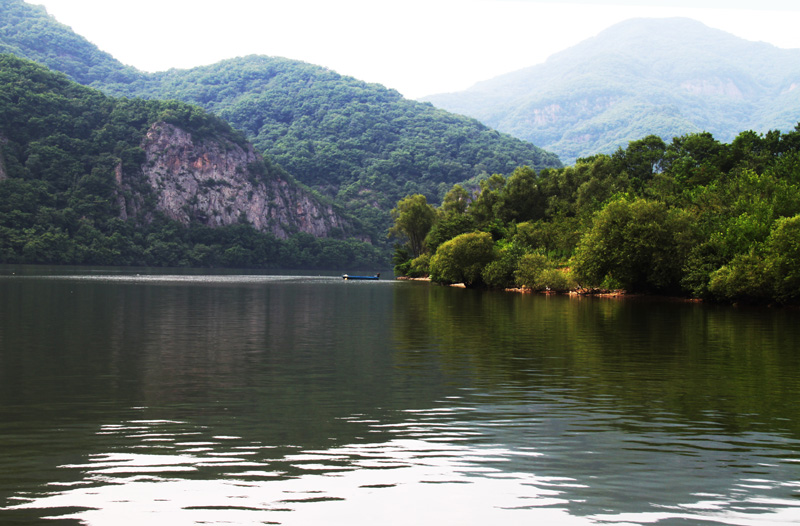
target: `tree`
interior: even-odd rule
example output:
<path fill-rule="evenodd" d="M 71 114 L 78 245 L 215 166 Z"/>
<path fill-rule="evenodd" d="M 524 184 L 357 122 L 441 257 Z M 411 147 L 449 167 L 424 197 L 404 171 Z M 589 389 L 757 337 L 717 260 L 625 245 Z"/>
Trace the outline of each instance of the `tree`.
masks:
<path fill-rule="evenodd" d="M 440 214 L 440 216 L 431 229 L 425 239 L 425 246 L 430 253 L 435 253 L 439 246 L 446 241 L 464 233 L 470 232 L 475 230 L 475 224 L 471 216 L 464 214 Z"/>
<path fill-rule="evenodd" d="M 581 229 L 578 219 L 573 217 L 567 217 L 552 221 L 523 222 L 517 225 L 516 232 L 513 237 L 513 242 L 530 250 L 538 250 L 548 254 L 552 257 L 567 259 L 572 255 L 581 235 Z"/>
<path fill-rule="evenodd" d="M 496 206 L 495 214 L 506 222 L 514 221 L 519 222 L 539 219 L 544 216 L 546 205 L 546 199 L 538 187 L 536 174 L 534 170 L 527 166 L 523 166 L 516 169 L 508 179 L 501 193 L 500 201 Z"/>
<path fill-rule="evenodd" d="M 494 245 L 491 234 L 484 232 L 475 232 L 460 235 L 442 244 L 430 261 L 431 280 L 443 283 L 463 283 L 470 288 L 483 284 L 482 273 L 485 267 L 492 261 Z"/>
<path fill-rule="evenodd" d="M 395 208 L 391 210 L 391 216 L 395 224 L 389 231 L 389 237 L 404 237 L 408 239 L 409 247 L 414 258 L 422 254 L 424 249 L 424 240 L 433 225 L 436 218 L 436 212 L 433 206 L 429 205 L 425 196 L 420 194 L 414 194 L 400 200 Z"/>
<path fill-rule="evenodd" d="M 461 215 L 465 213 L 471 200 L 471 197 L 468 191 L 462 186 L 459 184 L 455 184 L 444 196 L 440 210 L 446 215 Z"/>
<path fill-rule="evenodd" d="M 678 291 L 683 268 L 690 249 L 694 243 L 693 223 L 688 213 L 679 209 L 669 209 L 665 204 L 640 198 L 634 199 L 620 198 L 609 203 L 594 216 L 592 227 L 582 238 L 575 253 L 573 268 L 578 277 L 593 285 L 612 284 L 631 291 L 648 292 Z"/>
<path fill-rule="evenodd" d="M 624 151 L 621 147 L 612 157 L 635 183 L 639 189 L 656 174 L 661 172 L 667 146 L 661 138 L 655 135 L 650 135 L 638 141 L 631 141 Z"/>
<path fill-rule="evenodd" d="M 480 182 L 480 191 L 477 198 L 473 200 L 469 207 L 469 211 L 477 223 L 482 226 L 493 222 L 496 218 L 496 207 L 501 197 L 502 191 L 506 184 L 506 180 L 501 174 L 493 174 L 487 179 Z"/>
<path fill-rule="evenodd" d="M 514 274 L 520 259 L 524 254 L 524 248 L 513 243 L 502 241 L 496 244 L 494 258 L 483 270 L 482 275 L 483 281 L 488 285 L 494 287 L 506 288 L 515 286 L 515 278 Z"/>
<path fill-rule="evenodd" d="M 667 148 L 664 155 L 663 164 L 664 170 L 686 187 L 708 184 L 729 168 L 730 156 L 730 146 L 719 143 L 709 132 L 702 132 L 674 138 L 672 142 Z"/>
<path fill-rule="evenodd" d="M 552 261 L 542 254 L 538 253 L 529 253 L 522 257 L 519 261 L 514 275 L 518 286 L 529 288 L 533 290 L 548 290 L 558 292 L 566 292 L 578 287 L 569 269 L 560 269 L 555 267 Z"/>
<path fill-rule="evenodd" d="M 778 219 L 766 243 L 766 261 L 772 275 L 774 291 L 774 296 L 782 302 L 797 302 L 800 298 L 800 214 L 793 217 Z"/>

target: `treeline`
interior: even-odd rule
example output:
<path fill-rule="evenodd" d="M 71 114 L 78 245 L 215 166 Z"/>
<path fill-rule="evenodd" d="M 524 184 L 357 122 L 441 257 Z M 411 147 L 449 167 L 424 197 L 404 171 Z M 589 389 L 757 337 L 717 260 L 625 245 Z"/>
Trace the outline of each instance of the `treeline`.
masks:
<path fill-rule="evenodd" d="M 356 240 L 318 239 L 300 233 L 285 241 L 244 224 L 212 229 L 199 225 L 183 225 L 158 215 L 151 190 L 142 177 L 144 154 L 139 144 L 153 122 L 168 122 L 190 132 L 196 138 L 210 137 L 244 145 L 245 138 L 222 120 L 186 103 L 112 98 L 72 82 L 64 76 L 10 55 L 0 55 L 0 263 L 28 263 L 168 266 L 211 266 L 276 268 L 378 268 L 387 263 L 378 249 Z M 121 218 L 118 202 L 124 192 L 135 193 L 141 205 L 136 217 Z M 267 180 L 285 172 L 266 162 L 256 173 Z M 124 187 L 117 183 L 118 174 L 127 182 Z"/>
<path fill-rule="evenodd" d="M 537 290 L 620 289 L 637 293 L 682 295 L 713 300 L 792 303 L 800 302 L 800 124 L 793 132 L 741 133 L 729 144 L 721 143 L 705 132 L 676 137 L 668 144 L 654 135 L 634 142 L 612 154 L 580 159 L 573 167 L 543 170 L 538 175 L 529 167 L 518 168 L 509 178 L 494 174 L 470 191 L 457 184 L 448 192 L 439 208 L 429 205 L 423 195 L 411 195 L 399 201 L 392 214 L 395 223 L 390 233 L 406 240 L 395 251 L 396 273 L 411 276 L 427 275 L 441 284 L 463 282 L 468 286 L 521 287 Z"/>
<path fill-rule="evenodd" d="M 298 233 L 286 240 L 256 230 L 247 223 L 213 228 L 202 225 L 184 225 L 159 215 L 151 221 L 123 220 L 112 215 L 88 217 L 79 215 L 74 205 L 81 205 L 80 200 L 63 207 L 57 206 L 61 196 L 54 192 L 42 181 L 10 180 L 0 182 L 0 264 L 48 264 L 163 267 L 291 269 L 381 269 L 387 265 L 385 254 L 372 245 L 351 239 L 316 238 L 310 234 Z"/>

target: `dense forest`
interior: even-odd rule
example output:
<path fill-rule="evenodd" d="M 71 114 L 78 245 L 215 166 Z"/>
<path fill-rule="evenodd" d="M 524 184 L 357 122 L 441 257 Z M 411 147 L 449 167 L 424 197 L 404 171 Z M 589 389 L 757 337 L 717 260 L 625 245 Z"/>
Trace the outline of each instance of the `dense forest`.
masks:
<path fill-rule="evenodd" d="M 632 142 L 610 155 L 602 154 L 579 160 L 574 166 L 537 173 L 523 166 L 508 177 L 494 174 L 473 191 L 456 184 L 436 208 L 421 195 L 406 196 L 392 211 L 394 225 L 391 232 L 403 240 L 394 253 L 397 273 L 409 276 L 429 276 L 438 283 L 463 283 L 472 287 L 511 287 L 555 291 L 624 289 L 628 292 L 679 295 L 723 301 L 800 303 L 800 124 L 793 132 L 741 133 L 730 143 L 722 143 L 706 132 L 675 137 L 669 144 L 654 135 Z"/>
<path fill-rule="evenodd" d="M 0 53 L 13 54 L 46 66 L 53 71 L 61 71 L 80 84 L 90 86 L 102 79 L 106 82 L 128 83 L 144 75 L 134 68 L 123 65 L 109 54 L 100 50 L 49 15 L 43 6 L 29 4 L 21 0 L 4 0 L 0 5 Z"/>
<path fill-rule="evenodd" d="M 9 55 L 0 55 L 0 263 L 41 263 L 111 265 L 325 268 L 374 268 L 383 266 L 386 257 L 374 246 L 351 239 L 319 239 L 302 232 L 285 241 L 257 231 L 245 223 L 216 228 L 197 224 L 184 225 L 162 216 L 154 206 L 149 187 L 140 180 L 144 155 L 140 146 L 146 130 L 155 122 L 169 123 L 188 131 L 196 138 L 209 137 L 241 144 L 246 140 L 226 122 L 197 107 L 174 101 L 165 102 L 113 98 L 70 81 L 66 76 Z M 136 217 L 122 218 L 119 205 L 120 192 L 133 192 L 141 196 L 142 206 Z M 280 168 L 265 162 L 254 171 L 265 179 L 286 175 Z M 116 179 L 118 170 L 130 184 L 130 188 L 121 187 Z"/>

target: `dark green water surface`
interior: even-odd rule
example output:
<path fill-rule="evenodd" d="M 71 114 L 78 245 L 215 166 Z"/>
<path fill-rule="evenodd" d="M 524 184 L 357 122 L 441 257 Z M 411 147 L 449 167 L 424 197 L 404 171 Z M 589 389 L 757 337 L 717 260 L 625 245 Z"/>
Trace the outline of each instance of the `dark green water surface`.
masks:
<path fill-rule="evenodd" d="M 156 525 L 210 524 L 485 525 L 699 524 L 763 525 L 800 524 L 800 310 L 740 308 L 664 301 L 595 299 L 480 292 L 389 280 L 356 282 L 328 276 L 211 275 L 5 267 L 0 270 L 0 524 L 25 524 Z"/>

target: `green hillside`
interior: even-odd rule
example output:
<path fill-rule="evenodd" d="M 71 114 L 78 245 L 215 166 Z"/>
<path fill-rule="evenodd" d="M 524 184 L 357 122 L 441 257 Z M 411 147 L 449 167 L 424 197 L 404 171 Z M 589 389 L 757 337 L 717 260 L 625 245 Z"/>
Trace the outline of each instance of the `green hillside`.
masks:
<path fill-rule="evenodd" d="M 687 133 L 707 131 L 723 141 L 730 141 L 742 130 L 751 129 L 762 133 L 771 129 L 792 130 L 800 117 L 800 50 L 783 50 L 767 44 L 750 42 L 688 19 L 634 19 L 616 25 L 574 47 L 552 56 L 545 63 L 482 82 L 464 92 L 431 96 L 424 99 L 444 109 L 475 117 L 488 125 L 557 153 L 564 162 L 573 163 L 575 159 L 600 153 L 611 153 L 632 141 L 653 133 L 665 140 Z"/>
<path fill-rule="evenodd" d="M 223 120 L 185 102 L 113 98 L 33 63 L 8 54 L 0 56 L 0 263 L 34 263 L 167 266 L 306 267 L 336 268 L 357 264 L 364 268 L 381 268 L 385 256 L 375 247 L 350 239 L 317 239 L 301 233 L 282 241 L 243 222 L 214 228 L 203 224 L 183 224 L 165 217 L 155 203 L 152 186 L 142 177 L 146 154 L 141 145 L 153 123 L 167 123 L 187 132 L 197 141 L 214 142 L 228 149 L 248 146 L 243 136 Z M 285 177 L 284 171 L 267 163 L 254 163 L 243 176 L 264 184 Z M 120 213 L 125 202 L 127 206 L 128 215 Z"/>
<path fill-rule="evenodd" d="M 537 169 L 560 166 L 558 158 L 532 145 L 490 129 L 473 119 L 451 114 L 430 105 L 407 100 L 395 91 L 340 75 L 321 67 L 280 58 L 249 56 L 187 71 L 172 71 L 155 74 L 148 80 L 119 91 L 123 94 L 184 100 L 207 108 L 245 132 L 255 145 L 305 184 L 317 189 L 385 229 L 386 213 L 398 198 L 410 192 L 422 193 L 437 201 L 453 183 L 493 173 L 509 173 L 519 165 L 528 165 Z"/>

